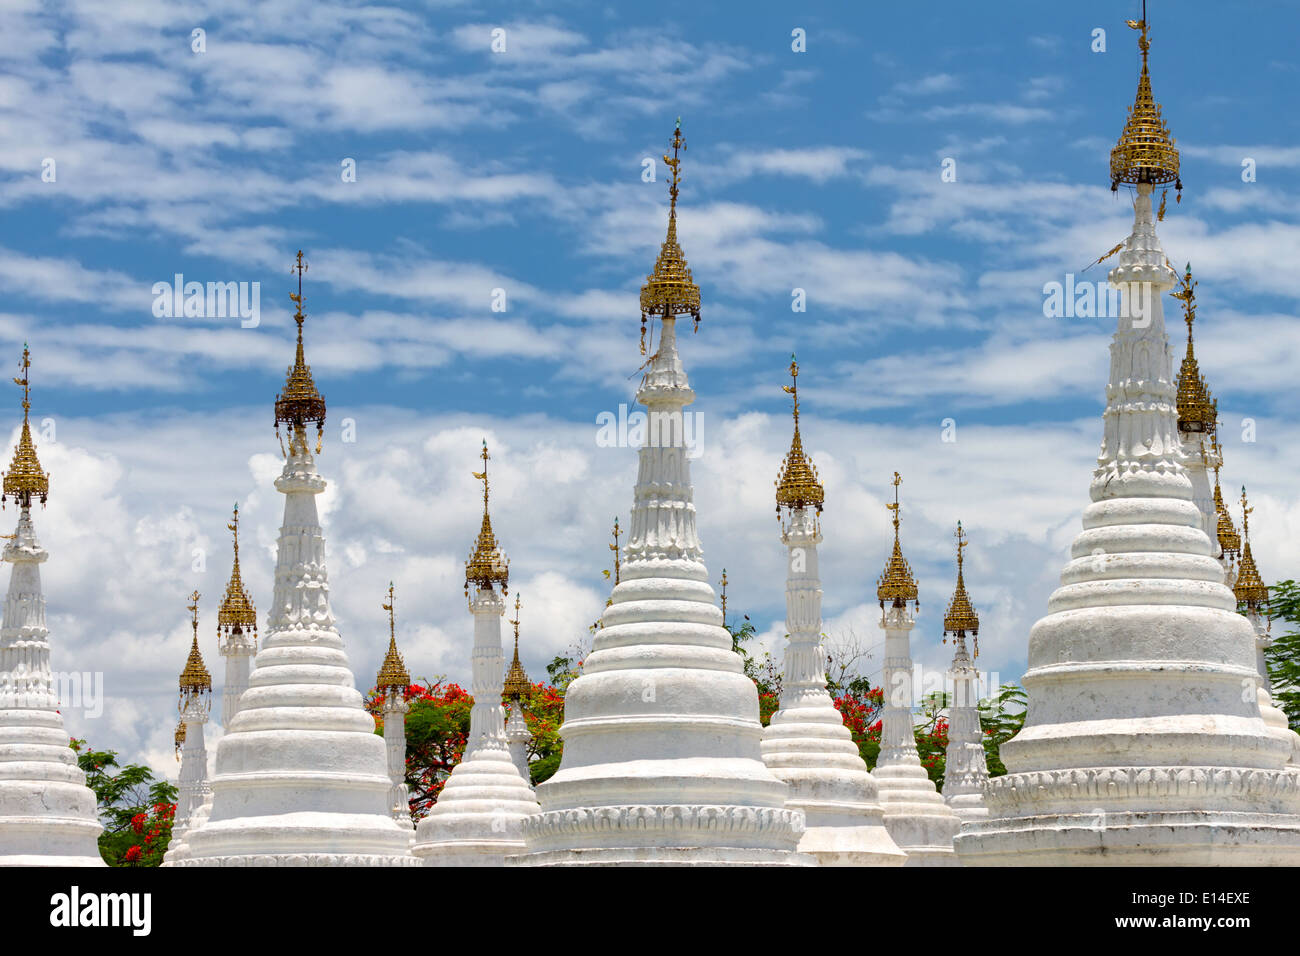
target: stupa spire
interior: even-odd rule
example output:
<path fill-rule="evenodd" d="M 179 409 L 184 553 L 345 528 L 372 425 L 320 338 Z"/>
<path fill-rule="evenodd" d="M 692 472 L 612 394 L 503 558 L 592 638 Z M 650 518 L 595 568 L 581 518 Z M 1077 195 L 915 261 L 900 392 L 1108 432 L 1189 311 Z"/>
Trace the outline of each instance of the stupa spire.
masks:
<path fill-rule="evenodd" d="M 186 607 L 191 616 L 192 638 L 191 649 L 178 681 L 179 689 L 178 711 L 181 721 L 174 736 L 181 764 L 178 782 L 178 795 L 171 840 L 164 860 L 165 864 L 172 865 L 189 854 L 187 838 L 189 831 L 199 824 L 204 806 L 211 793 L 207 771 L 207 755 L 204 737 L 204 727 L 209 717 L 211 705 L 212 681 L 198 645 L 198 613 L 200 594 L 197 590 L 190 594 Z"/>
<path fill-rule="evenodd" d="M 662 245 L 652 273 L 648 276 L 640 294 L 641 320 L 641 354 L 646 354 L 645 338 L 647 318 L 651 316 L 674 316 L 682 314 L 692 314 L 697 330 L 700 319 L 700 292 L 692 277 L 691 272 L 677 238 L 677 203 L 681 181 L 680 154 L 687 147 L 681 132 L 681 122 L 678 118 L 671 144 L 673 151 L 672 158 L 665 154 L 662 159 L 671 172 L 669 181 L 670 209 L 666 239 Z"/>
<path fill-rule="evenodd" d="M 805 454 L 802 444 L 799 426 L 799 402 L 797 388 L 799 369 L 793 353 L 789 369 L 792 384 L 783 386 L 783 390 L 792 396 L 793 434 L 790 449 L 784 459 L 776 481 L 776 510 L 779 518 L 783 507 L 789 510 L 813 508 L 820 514 L 823 506 L 824 490 L 818 478 L 815 466 Z"/>
<path fill-rule="evenodd" d="M 517 592 L 515 604 L 515 616 L 510 621 L 514 629 L 514 652 L 511 664 L 506 674 L 503 687 L 504 694 L 510 701 L 510 714 L 506 724 L 505 734 L 512 761 L 523 779 L 531 784 L 531 779 L 528 756 L 528 748 L 532 738 L 523 709 L 523 700 L 531 694 L 532 686 L 519 658 L 519 636 L 521 597 Z"/>
<path fill-rule="evenodd" d="M 376 688 L 385 695 L 404 694 L 410 684 L 410 677 L 396 644 L 395 635 L 395 597 L 394 584 L 390 582 L 387 602 L 382 603 L 382 609 L 388 612 L 390 631 L 390 642 L 376 679 Z"/>
<path fill-rule="evenodd" d="M 943 798 L 962 820 L 982 819 L 989 814 L 983 800 L 983 787 L 989 777 L 979 714 L 979 676 L 972 661 L 978 656 L 979 619 L 966 592 L 964 577 L 964 550 L 969 544 L 960 520 L 955 531 L 957 558 L 957 582 L 955 591 L 944 618 L 945 643 L 948 635 L 954 638 L 954 656 L 950 673 L 953 691 L 948 713 L 948 744 L 946 749 Z M 968 632 L 974 640 L 974 655 L 969 654 L 964 641 Z"/>
<path fill-rule="evenodd" d="M 490 457 L 487 444 L 484 438 L 480 457 L 483 462 L 483 472 L 473 472 L 474 477 L 483 482 L 483 516 L 479 533 L 469 559 L 466 563 L 465 594 L 469 597 L 471 584 L 480 589 L 490 589 L 499 584 L 503 596 L 508 594 L 509 561 L 499 547 L 492 528 L 489 510 L 489 487 L 488 464 Z"/>
<path fill-rule="evenodd" d="M 966 653 L 965 638 L 968 631 L 974 640 L 974 658 L 978 658 L 978 641 L 979 619 L 972 606 L 965 588 L 963 568 L 964 559 L 963 552 L 968 545 L 968 539 L 959 520 L 954 536 L 957 541 L 957 580 L 955 590 L 944 617 L 944 639 L 951 635 L 960 655 Z"/>
<path fill-rule="evenodd" d="M 390 783 L 389 803 L 392 817 L 402 828 L 412 828 L 409 791 L 405 781 L 406 767 L 406 750 L 405 717 L 410 708 L 407 699 L 410 677 L 395 641 L 395 586 L 390 582 L 387 592 L 387 600 L 380 605 L 388 614 L 390 637 L 388 649 L 376 679 L 377 692 L 383 696 L 383 730 Z"/>
<path fill-rule="evenodd" d="M 1148 62 L 1150 39 L 1144 0 L 1142 20 L 1126 20 L 1127 26 L 1140 32 L 1139 41 L 1142 63 L 1136 97 L 1118 141 L 1110 155 L 1111 191 L 1115 191 L 1121 183 L 1156 185 L 1174 183 L 1180 202 L 1182 185 L 1179 175 L 1179 154 L 1176 148 L 1176 141 L 1170 134 L 1162 114 L 1162 108 L 1153 98 Z"/>
<path fill-rule="evenodd" d="M 517 594 L 515 604 L 515 618 L 510 621 L 514 630 L 514 648 L 513 657 L 504 681 L 503 690 L 505 696 L 516 703 L 531 691 L 531 685 L 520 661 L 519 654 L 519 635 L 521 596 Z"/>
<path fill-rule="evenodd" d="M 1239 568 L 1233 590 L 1240 609 L 1253 613 L 1266 613 L 1269 599 L 1269 591 L 1259 572 L 1252 553 L 1249 535 L 1249 515 L 1255 510 L 1249 506 L 1246 490 L 1243 485 L 1241 496 L 1242 516 L 1243 521 L 1241 536 L 1242 548 Z"/>
<path fill-rule="evenodd" d="M 1214 434 L 1217 424 L 1217 401 L 1213 400 L 1204 378 L 1200 372 L 1194 352 L 1193 329 L 1196 313 L 1195 295 L 1194 290 L 1197 283 L 1193 281 L 1191 268 L 1188 262 L 1178 290 L 1170 295 L 1182 301 L 1188 333 L 1186 352 L 1180 368 L 1177 393 L 1178 427 L 1181 432 Z"/>
<path fill-rule="evenodd" d="M 232 534 L 232 547 L 233 553 L 231 574 L 217 613 L 218 653 L 226 659 L 222 717 L 223 725 L 228 728 L 239 708 L 239 700 L 248 686 L 252 656 L 256 652 L 258 637 L 257 613 L 252 600 L 242 582 L 239 555 L 239 508 L 237 503 L 233 506 L 232 520 L 226 527 Z"/>
<path fill-rule="evenodd" d="M 48 500 L 49 477 L 44 471 L 38 459 L 30 428 L 30 389 L 29 370 L 31 366 L 30 352 L 25 342 L 20 366 L 23 376 L 12 380 L 23 389 L 23 422 L 18 442 L 8 471 L 3 473 L 3 493 L 0 497 L 0 504 L 10 499 L 21 508 L 29 507 L 34 497 L 44 506 Z"/>
<path fill-rule="evenodd" d="M 294 441 L 301 440 L 305 447 L 305 428 L 308 423 L 316 423 L 318 435 L 316 453 L 321 452 L 326 411 L 326 402 L 316 387 L 305 357 L 303 335 L 304 324 L 302 278 L 309 267 L 299 249 L 294 267 L 298 277 L 298 292 L 289 294 L 296 307 L 294 318 L 297 328 L 296 354 L 294 364 L 287 369 L 285 386 L 275 400 L 275 426 L 278 437 L 280 423 L 285 424 L 290 432 L 290 455 L 292 455 Z"/>
<path fill-rule="evenodd" d="M 1221 489 L 1219 477 L 1220 463 L 1214 465 L 1215 483 L 1213 496 L 1216 518 L 1216 535 L 1220 548 L 1222 560 L 1231 565 L 1241 553 L 1241 540 L 1231 516 L 1225 504 Z"/>
<path fill-rule="evenodd" d="M 919 609 L 919 591 L 911 569 L 902 552 L 900 540 L 900 516 L 899 487 L 902 482 L 900 474 L 894 471 L 894 503 L 885 505 L 892 513 L 894 536 L 892 553 L 879 579 L 877 591 L 882 611 L 889 605 L 900 608 L 910 601 L 914 606 L 914 611 Z"/>

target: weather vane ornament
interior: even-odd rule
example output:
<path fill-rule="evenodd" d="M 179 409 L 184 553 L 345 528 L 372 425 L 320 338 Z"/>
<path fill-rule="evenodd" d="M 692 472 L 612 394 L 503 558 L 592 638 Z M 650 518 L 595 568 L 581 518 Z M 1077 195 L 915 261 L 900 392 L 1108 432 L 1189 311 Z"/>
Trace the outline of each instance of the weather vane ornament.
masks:
<path fill-rule="evenodd" d="M 957 541 L 957 565 L 958 571 L 956 588 L 944 618 L 944 644 L 950 634 L 958 643 L 963 644 L 965 635 L 969 632 L 974 639 L 974 657 L 978 658 L 978 641 L 979 619 L 971 604 L 964 585 L 963 565 L 964 561 L 963 551 L 968 545 L 968 540 L 959 520 L 954 537 Z"/>
<path fill-rule="evenodd" d="M 902 553 L 899 534 L 900 520 L 899 487 L 902 481 L 900 474 L 894 471 L 895 501 L 891 504 L 886 504 L 887 509 L 891 511 L 894 530 L 894 541 L 892 553 L 878 581 L 878 598 L 882 611 L 887 603 L 896 608 L 903 608 L 908 601 L 913 603 L 915 610 L 919 610 L 919 590 L 909 565 Z"/>
<path fill-rule="evenodd" d="M 193 634 L 191 650 L 184 668 L 179 677 L 179 701 L 178 708 L 183 716 L 186 709 L 196 704 L 203 707 L 210 706 L 209 696 L 212 689 L 212 681 L 211 676 L 202 658 L 198 643 L 198 605 L 200 594 L 196 589 L 189 597 L 187 608 L 191 613 Z"/>
<path fill-rule="evenodd" d="M 515 605 L 515 617 L 510 620 L 514 630 L 514 651 L 513 658 L 505 677 L 503 687 L 504 696 L 517 703 L 521 698 L 528 696 L 531 690 L 531 684 L 521 664 L 519 657 L 519 636 L 521 595 L 517 594 Z"/>
<path fill-rule="evenodd" d="M 779 521 L 783 507 L 792 511 L 813 507 L 820 514 L 824 503 L 824 489 L 819 481 L 816 469 L 803 450 L 799 423 L 799 403 L 797 389 L 798 365 L 792 353 L 789 369 L 792 384 L 782 386 L 784 392 L 792 396 L 794 429 L 791 447 L 783 462 L 776 481 L 776 513 Z"/>
<path fill-rule="evenodd" d="M 663 243 L 652 274 L 648 276 L 640 292 L 641 328 L 641 354 L 646 355 L 645 339 L 647 319 L 651 316 L 665 317 L 688 314 L 693 316 L 697 332 L 700 319 L 700 290 L 694 282 L 684 254 L 677 240 L 676 209 L 681 179 L 680 170 L 680 151 L 685 151 L 686 143 L 682 136 L 679 117 L 671 143 L 673 156 L 664 155 L 663 160 L 672 172 L 669 182 L 670 212 L 666 239 Z"/>
<path fill-rule="evenodd" d="M 387 601 L 380 604 L 382 609 L 388 612 L 390 631 L 390 643 L 376 680 L 376 686 L 379 692 L 387 696 L 398 694 L 405 696 L 410 686 L 410 677 L 395 641 L 395 611 L 394 584 L 390 582 L 387 592 Z"/>
<path fill-rule="evenodd" d="M 484 465 L 483 472 L 473 472 L 474 478 L 483 482 L 483 493 L 484 511 L 481 527 L 474 550 L 466 563 L 465 594 L 468 598 L 470 586 L 474 585 L 482 589 L 490 589 L 496 584 L 500 584 L 502 596 L 507 594 L 509 562 L 498 545 L 490 523 L 488 463 L 490 459 L 487 444 L 485 439 L 480 456 Z"/>
<path fill-rule="evenodd" d="M 1144 6 L 1143 20 L 1126 20 L 1128 26 L 1140 32 L 1139 45 L 1142 57 L 1142 65 L 1136 98 L 1119 139 L 1110 156 L 1111 189 L 1116 192 L 1120 183 L 1135 185 L 1145 183 L 1153 185 L 1175 183 L 1176 202 L 1181 202 L 1182 183 L 1179 174 L 1179 155 L 1174 138 L 1170 135 L 1159 104 L 1154 101 L 1148 67 L 1150 40 Z"/>
<path fill-rule="evenodd" d="M 10 467 L 3 475 L 3 493 L 0 497 L 0 507 L 11 498 L 19 508 L 28 508 L 34 498 L 43 505 L 48 501 L 49 477 L 40 464 L 32 438 L 29 419 L 30 407 L 30 392 L 29 371 L 31 364 L 29 347 L 25 344 L 20 365 L 23 377 L 12 380 L 23 389 L 22 407 L 24 412 L 22 428 Z"/>
<path fill-rule="evenodd" d="M 289 294 L 296 306 L 297 342 L 295 362 L 288 370 L 284 389 L 275 400 L 275 426 L 277 437 L 280 439 L 279 426 L 284 423 L 290 433 L 290 455 L 298 445 L 306 453 L 306 425 L 315 422 L 317 429 L 316 454 L 320 453 L 323 440 L 323 427 L 326 416 L 326 402 L 314 384 L 310 367 L 305 360 L 303 341 L 303 326 L 305 317 L 302 308 L 302 277 L 308 266 L 299 249 L 294 268 L 298 275 L 298 292 Z M 284 447 L 280 438 L 282 452 Z"/>

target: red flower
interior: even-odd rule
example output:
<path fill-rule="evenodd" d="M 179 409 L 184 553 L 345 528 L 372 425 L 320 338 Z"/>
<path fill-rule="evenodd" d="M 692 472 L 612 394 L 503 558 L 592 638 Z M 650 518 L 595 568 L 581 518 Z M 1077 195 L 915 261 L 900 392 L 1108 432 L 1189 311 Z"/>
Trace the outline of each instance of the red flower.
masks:
<path fill-rule="evenodd" d="M 141 858 L 142 850 L 139 845 L 133 845 L 127 849 L 124 858 L 126 862 L 137 862 Z"/>

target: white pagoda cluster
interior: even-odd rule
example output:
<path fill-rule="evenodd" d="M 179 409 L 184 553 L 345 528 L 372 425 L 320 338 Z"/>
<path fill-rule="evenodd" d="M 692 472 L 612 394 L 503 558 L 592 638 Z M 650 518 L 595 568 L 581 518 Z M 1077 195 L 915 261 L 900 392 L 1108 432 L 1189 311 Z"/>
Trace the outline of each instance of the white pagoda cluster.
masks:
<path fill-rule="evenodd" d="M 50 480 L 38 461 L 29 423 L 30 402 L 28 380 L 30 352 L 23 348 L 23 423 L 12 463 L 3 478 L 3 500 L 13 502 L 19 510 L 16 531 L 5 544 L 2 557 L 12 568 L 0 629 L 0 866 L 104 866 L 96 841 L 103 828 L 98 820 L 95 794 L 88 788 L 65 729 L 52 670 L 40 566 L 50 556 L 36 538 L 30 509 L 34 501 L 46 503 Z"/>

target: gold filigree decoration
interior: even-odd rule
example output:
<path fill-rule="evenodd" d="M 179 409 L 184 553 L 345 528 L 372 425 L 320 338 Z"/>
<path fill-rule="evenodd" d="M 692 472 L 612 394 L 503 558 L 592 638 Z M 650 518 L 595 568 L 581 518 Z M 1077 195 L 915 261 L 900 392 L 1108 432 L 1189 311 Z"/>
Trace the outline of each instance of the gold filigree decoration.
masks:
<path fill-rule="evenodd" d="M 676 208 L 681 178 L 679 152 L 687 147 L 682 136 L 679 117 L 671 143 L 673 153 L 672 158 L 665 154 L 662 159 L 671 171 L 670 186 L 670 213 L 666 239 L 662 245 L 652 273 L 648 277 L 640 292 L 641 328 L 641 354 L 646 355 L 645 339 L 647 318 L 653 315 L 665 317 L 688 313 L 693 316 L 697 332 L 700 319 L 700 292 L 692 277 L 690 269 L 677 239 Z"/>
<path fill-rule="evenodd" d="M 465 593 L 468 597 L 471 584 L 489 590 L 496 584 L 500 584 L 503 596 L 508 593 L 508 561 L 498 545 L 490 522 L 488 464 L 490 457 L 485 439 L 480 456 L 484 464 L 483 472 L 473 472 L 474 477 L 483 482 L 484 513 L 480 530 L 475 547 L 466 565 Z"/>
<path fill-rule="evenodd" d="M 1193 337 L 1193 325 L 1196 313 L 1194 289 L 1197 283 L 1192 280 L 1192 273 L 1188 262 L 1178 290 L 1170 294 L 1182 302 L 1188 331 L 1187 349 L 1181 364 L 1177 382 L 1178 429 L 1187 433 L 1201 433 L 1214 435 L 1217 423 L 1217 401 L 1212 399 L 1207 385 L 1200 372 L 1194 352 Z"/>
<path fill-rule="evenodd" d="M 901 608 L 909 601 L 913 603 L 915 609 L 919 609 L 919 591 L 911 569 L 902 552 L 899 535 L 900 523 L 900 506 L 898 498 L 898 490 L 902 480 L 899 473 L 895 471 L 893 484 L 895 489 L 895 502 L 885 505 L 893 514 L 894 540 L 892 553 L 878 582 L 877 594 L 883 611 L 887 602 L 894 607 Z"/>
<path fill-rule="evenodd" d="M 964 560 L 963 551 L 968 544 L 967 537 L 959 520 L 955 534 L 957 541 L 957 567 L 958 571 L 956 588 L 943 620 L 945 644 L 948 634 L 958 639 L 963 638 L 967 632 L 975 636 L 975 657 L 978 657 L 978 639 L 979 619 L 971 604 L 964 585 L 963 564 Z"/>
<path fill-rule="evenodd" d="M 192 646 L 184 668 L 179 677 L 180 707 L 183 711 L 186 704 L 196 698 L 210 693 L 212 689 L 212 678 L 203 660 L 198 643 L 198 604 L 200 595 L 197 590 L 191 594 L 187 609 L 191 612 L 193 633 Z"/>
<path fill-rule="evenodd" d="M 233 536 L 233 559 L 231 575 L 224 595 L 218 609 L 217 624 L 219 643 L 225 644 L 234 637 L 250 633 L 255 645 L 257 638 L 257 616 L 254 604 L 242 583 L 239 559 L 239 512 L 237 502 L 233 509 L 233 521 L 226 526 Z"/>
<path fill-rule="evenodd" d="M 0 504 L 11 499 L 20 508 L 30 507 L 31 501 L 36 498 L 43 506 L 48 500 L 49 478 L 40 465 L 32 438 L 29 420 L 30 406 L 30 392 L 29 371 L 31 364 L 29 350 L 25 342 L 20 366 L 23 376 L 12 380 L 23 389 L 22 407 L 24 412 L 23 423 L 19 438 L 9 470 L 3 473 L 3 493 L 0 497 Z"/>
<path fill-rule="evenodd" d="M 1128 20 L 1127 25 L 1140 32 L 1139 43 L 1142 59 L 1142 65 L 1135 102 L 1129 110 L 1127 120 L 1117 143 L 1110 153 L 1111 186 L 1113 191 L 1122 183 L 1135 185 L 1142 183 L 1158 184 L 1175 183 L 1176 199 L 1180 203 L 1182 186 L 1179 174 L 1179 155 L 1174 138 L 1170 136 L 1160 105 L 1154 101 L 1148 66 L 1150 41 L 1145 13 L 1142 21 Z"/>
<path fill-rule="evenodd" d="M 1248 506 L 1246 490 L 1243 485 L 1241 499 L 1243 516 L 1242 539 L 1242 548 L 1239 569 L 1233 590 L 1240 609 L 1256 612 L 1266 609 L 1269 601 L 1269 589 L 1265 584 L 1255 564 L 1249 538 L 1249 515 L 1254 509 Z"/>
<path fill-rule="evenodd" d="M 803 450 L 799 424 L 799 405 L 797 391 L 798 366 L 793 353 L 789 371 L 792 381 L 791 385 L 783 386 L 783 390 L 793 398 L 793 411 L 794 429 L 791 447 L 784 459 L 776 481 L 776 509 L 779 520 L 782 507 L 792 510 L 814 507 L 820 514 L 824 501 L 824 489 L 819 481 L 816 469 Z"/>
<path fill-rule="evenodd" d="M 174 733 L 174 743 L 176 758 L 179 762 L 181 758 L 181 750 L 186 740 L 187 732 L 187 728 L 184 720 L 179 720 Z"/>
<path fill-rule="evenodd" d="M 1213 498 L 1217 517 L 1216 535 L 1220 546 L 1223 559 L 1233 561 L 1239 556 L 1241 548 L 1241 538 L 1225 505 L 1219 481 L 1220 466 L 1216 464 L 1214 469 L 1215 475 L 1215 485 Z M 1215 448 L 1216 454 L 1218 450 L 1216 441 Z"/>
<path fill-rule="evenodd" d="M 510 621 L 514 629 L 514 654 L 504 680 L 503 691 L 506 697 L 513 701 L 517 702 L 531 693 L 531 684 L 521 664 L 519 656 L 519 635 L 521 596 L 517 593 L 515 604 L 515 617 Z"/>
<path fill-rule="evenodd" d="M 405 695 L 410 683 L 410 677 L 395 641 L 395 609 L 394 586 L 391 581 L 388 590 L 388 602 L 380 604 L 384 610 L 388 612 L 390 628 L 390 641 L 387 652 L 376 679 L 376 686 L 379 692 L 388 695 L 399 693 Z"/>
<path fill-rule="evenodd" d="M 295 362 L 287 371 L 286 383 L 282 392 L 277 395 L 275 403 L 275 426 L 278 437 L 280 424 L 286 424 L 290 433 L 290 452 L 294 449 L 295 442 L 301 441 L 305 450 L 305 428 L 308 423 L 316 423 L 318 436 L 315 452 L 320 453 L 323 439 L 323 427 L 326 416 L 326 402 L 314 384 L 310 367 L 305 361 L 303 338 L 304 314 L 302 308 L 302 277 L 308 266 L 300 249 L 297 254 L 295 270 L 298 274 L 298 294 L 289 293 L 296 306 L 297 341 Z"/>

